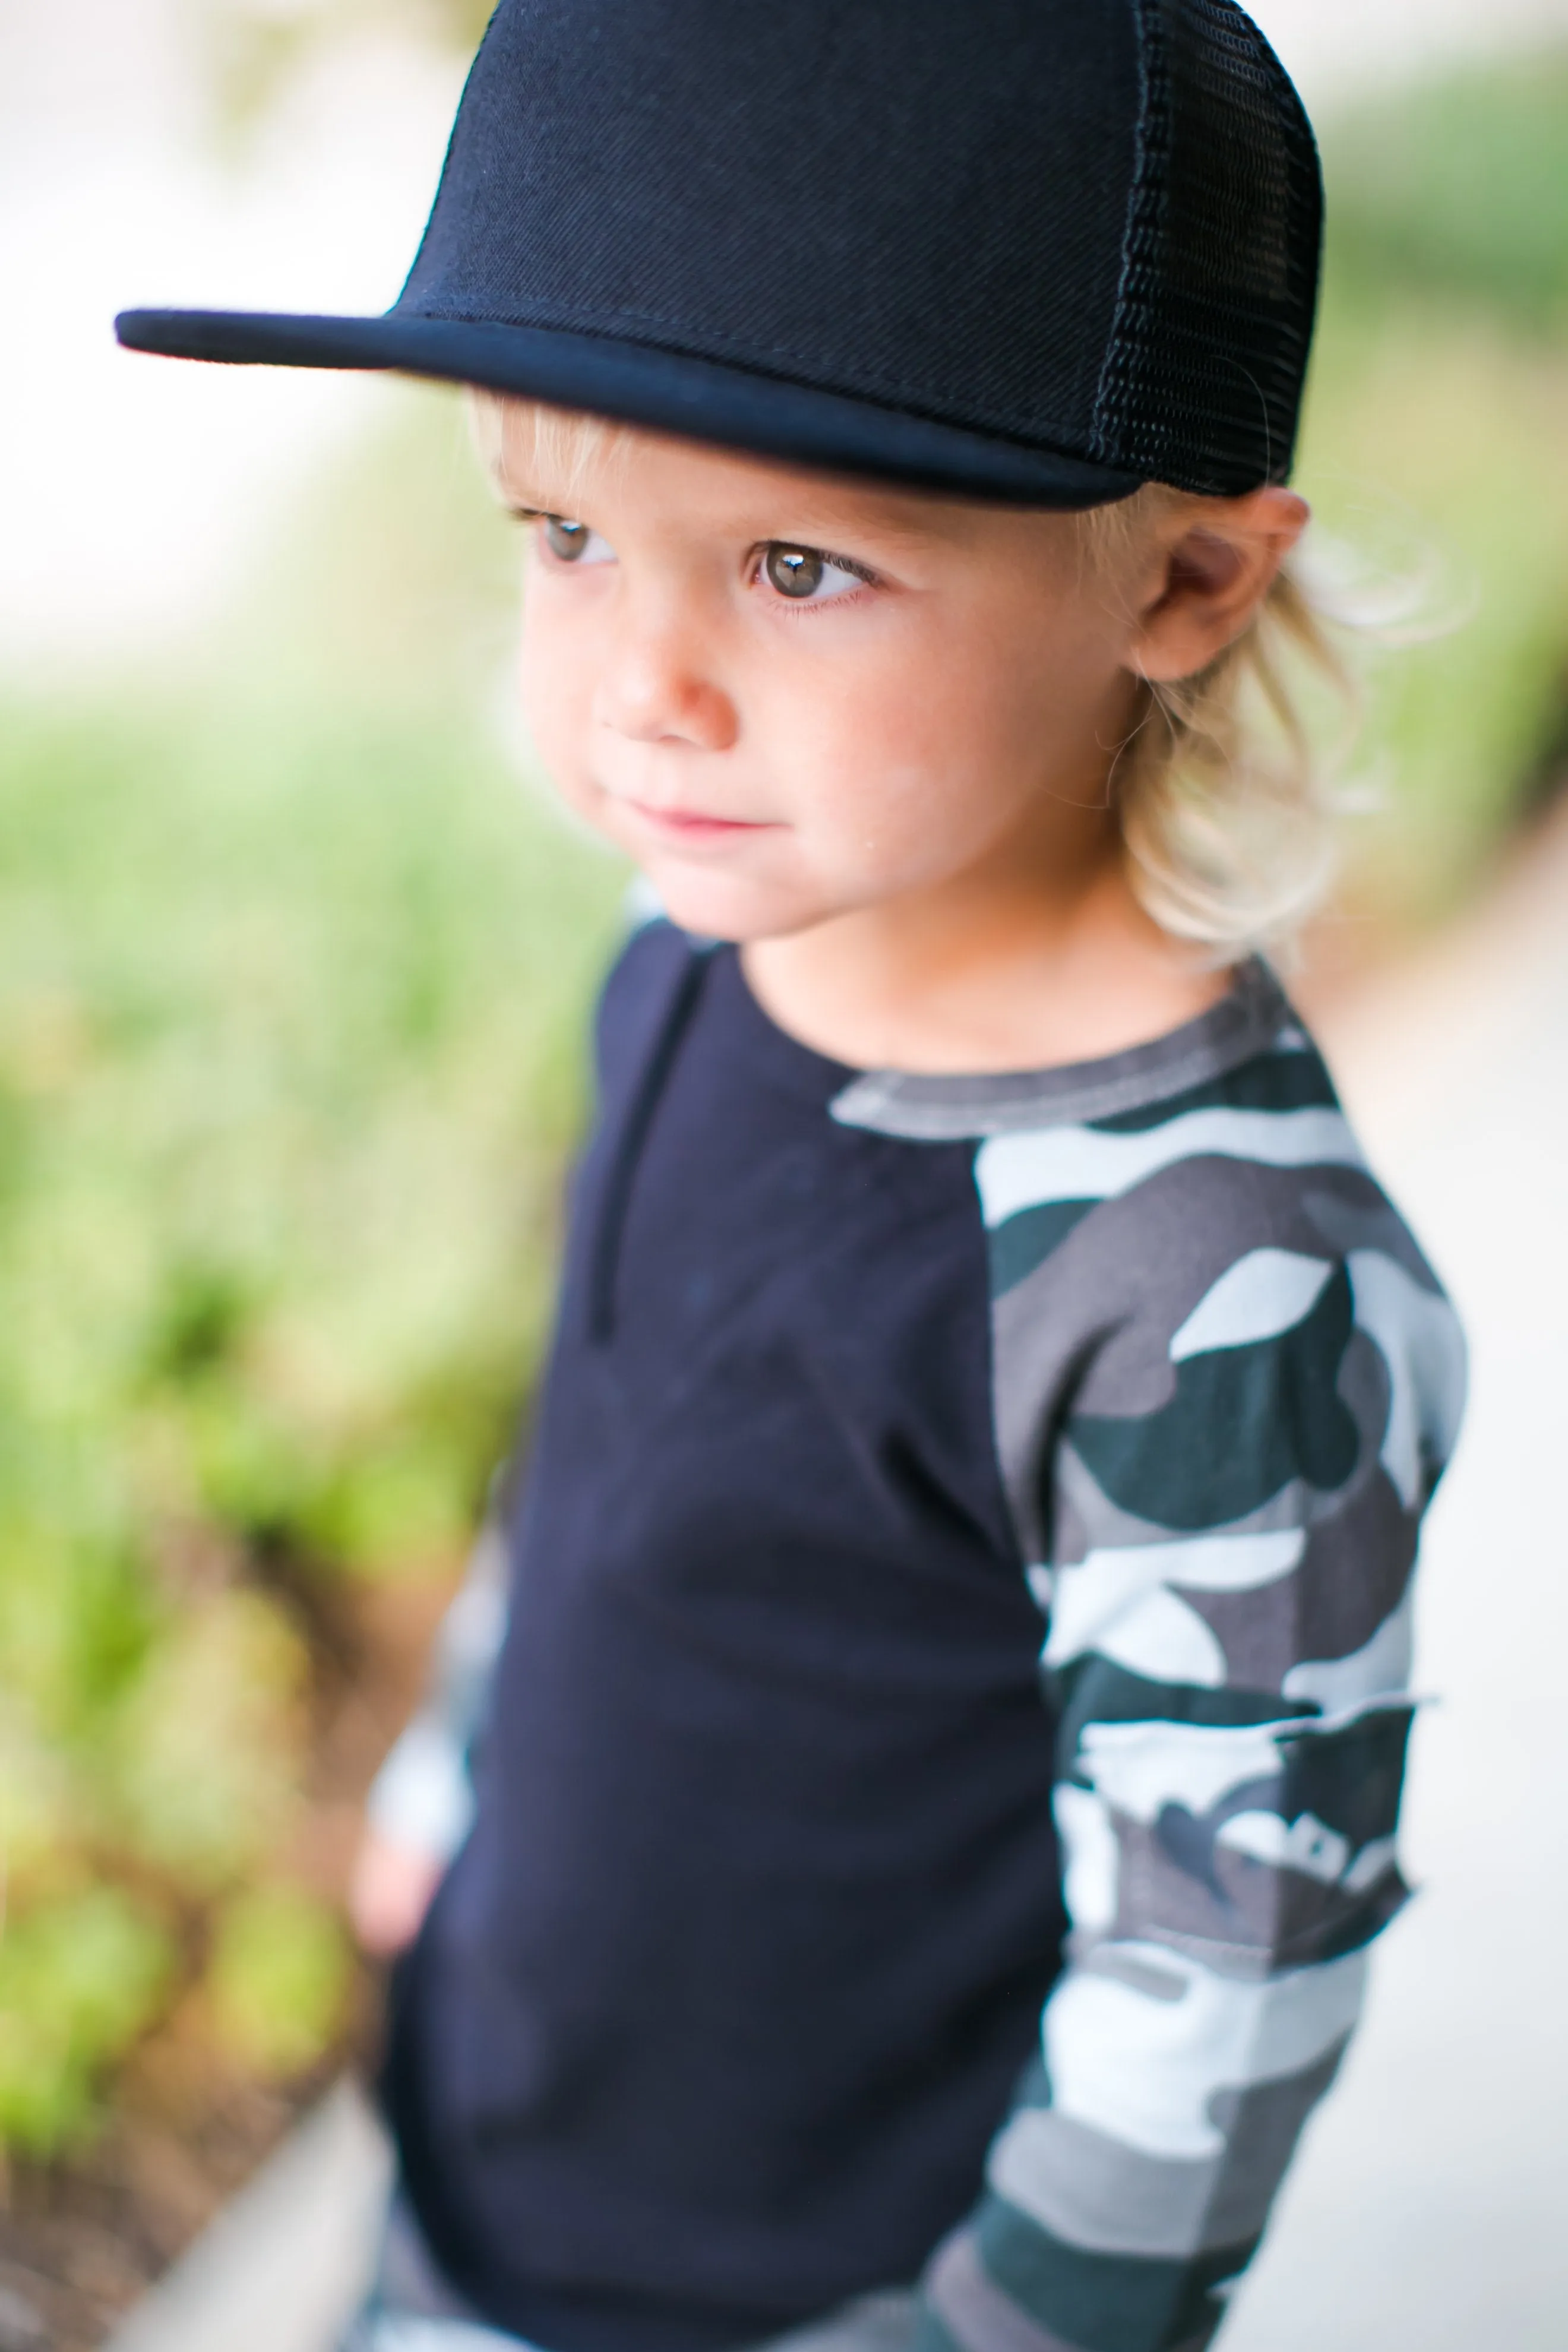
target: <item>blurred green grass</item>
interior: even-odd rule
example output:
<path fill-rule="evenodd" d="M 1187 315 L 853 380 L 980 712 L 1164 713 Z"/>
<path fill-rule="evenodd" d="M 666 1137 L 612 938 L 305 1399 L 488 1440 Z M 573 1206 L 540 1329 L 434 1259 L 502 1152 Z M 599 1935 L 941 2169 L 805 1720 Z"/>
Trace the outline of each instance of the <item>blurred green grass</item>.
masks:
<path fill-rule="evenodd" d="M 317 1602 L 352 1580 L 448 1570 L 536 1367 L 549 1303 L 561 1170 L 582 1112 L 584 1009 L 614 932 L 623 876 L 525 783 L 501 718 L 515 545 L 488 505 L 447 396 L 409 390 L 283 527 L 265 569 L 177 682 L 111 682 L 0 707 L 0 1819 L 10 1897 L 0 1961 L 0 2143 L 45 2156 L 91 2130 L 123 2053 L 175 2010 L 258 2074 L 297 2072 L 330 2041 L 342 2010 L 342 1940 L 284 1864 L 307 1774 Z M 1433 606 L 1469 613 L 1462 626 L 1375 664 L 1366 758 L 1387 789 L 1352 839 L 1350 903 L 1378 926 L 1431 919 L 1469 887 L 1540 781 L 1568 704 L 1567 65 L 1550 60 L 1439 88 L 1347 118 L 1325 139 L 1334 228 L 1301 478 L 1327 525 L 1388 578 L 1427 569 Z"/>

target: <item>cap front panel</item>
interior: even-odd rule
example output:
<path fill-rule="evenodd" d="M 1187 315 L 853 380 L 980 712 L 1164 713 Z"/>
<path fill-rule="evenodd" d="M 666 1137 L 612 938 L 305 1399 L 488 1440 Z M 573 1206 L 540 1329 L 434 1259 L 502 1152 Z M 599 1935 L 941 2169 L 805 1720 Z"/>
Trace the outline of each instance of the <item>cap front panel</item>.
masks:
<path fill-rule="evenodd" d="M 1044 0 L 512 0 L 500 9 L 473 74 L 434 217 L 398 310 L 426 317 L 479 318 L 638 340 L 1017 437 L 1084 448 L 1115 310 L 1135 148 L 1137 61 L 1129 8 Z"/>

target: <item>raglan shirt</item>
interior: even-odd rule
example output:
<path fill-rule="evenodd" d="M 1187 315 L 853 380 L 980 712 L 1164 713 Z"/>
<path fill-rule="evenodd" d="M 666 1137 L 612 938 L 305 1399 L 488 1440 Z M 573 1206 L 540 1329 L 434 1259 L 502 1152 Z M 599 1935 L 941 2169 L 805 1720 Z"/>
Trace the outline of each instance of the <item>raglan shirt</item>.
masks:
<path fill-rule="evenodd" d="M 1455 1441 L 1465 1375 L 1458 1324 L 1425 1260 L 1363 1163 L 1320 1057 L 1261 964 L 1195 1022 L 1144 1046 L 1072 1068 L 968 1079 L 854 1073 L 787 1038 L 751 997 L 737 958 L 653 922 L 626 947 L 600 1008 L 598 1125 L 576 1180 L 556 1336 L 530 1463 L 448 1644 L 447 1725 L 416 1724 L 381 1788 L 382 1822 L 459 1848 L 396 1989 L 384 2084 L 409 2194 L 437 2255 L 479 2312 L 549 2352 L 712 2352 L 759 2342 L 864 2293 L 920 2280 L 919 2352 L 1196 2352 L 1215 2332 L 1309 2112 L 1331 2079 L 1359 2013 L 1370 1942 L 1405 1899 L 1394 1843 L 1409 1728 L 1410 1587 L 1419 1520 Z"/>

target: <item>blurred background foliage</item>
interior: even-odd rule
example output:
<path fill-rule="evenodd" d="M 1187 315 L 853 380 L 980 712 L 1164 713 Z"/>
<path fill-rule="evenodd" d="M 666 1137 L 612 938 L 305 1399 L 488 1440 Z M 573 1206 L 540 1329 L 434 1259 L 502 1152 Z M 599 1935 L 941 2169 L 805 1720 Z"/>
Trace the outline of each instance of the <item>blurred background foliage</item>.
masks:
<path fill-rule="evenodd" d="M 405 37 L 437 43 L 467 58 L 478 47 L 495 0 L 185 0 L 191 37 L 204 57 L 215 124 L 220 131 L 242 136 L 260 121 L 289 89 L 300 70 L 325 49 L 363 36 Z"/>
<path fill-rule="evenodd" d="M 343 1665 L 355 1595 L 389 1580 L 449 1578 L 539 1360 L 563 1166 L 582 1112 L 582 1027 L 625 877 L 555 816 L 526 775 L 505 688 L 515 543 L 488 501 L 451 396 L 411 388 L 278 531 L 266 572 L 210 630 L 199 677 L 9 700 L 0 720 L 0 1817 L 9 1916 L 0 1948 L 0 2143 L 37 2158 L 71 2150 L 102 2116 L 121 2061 L 149 2036 L 178 2030 L 262 2080 L 308 2072 L 342 2030 L 351 1972 L 329 1885 L 297 1863 L 324 1688 Z M 1476 877 L 1568 755 L 1568 58 L 1404 92 L 1326 127 L 1333 232 L 1301 481 L 1374 583 L 1418 580 L 1424 610 L 1463 624 L 1373 663 L 1365 756 L 1381 803 L 1356 825 L 1340 922 L 1365 944 L 1443 913 Z M 471 44 L 483 0 L 317 0 L 317 5 L 199 9 L 217 115 L 233 124 L 267 110 L 309 50 L 374 21 Z"/>
<path fill-rule="evenodd" d="M 317 2059 L 344 2016 L 346 1958 L 326 1888 L 272 1884 L 300 1832 L 321 1682 L 345 1664 L 356 1581 L 450 1576 L 523 1401 L 547 1309 L 561 1169 L 581 1114 L 582 1011 L 611 933 L 624 878 L 521 778 L 503 671 L 517 541 L 479 482 L 453 400 L 411 391 L 390 428 L 338 471 L 216 640 L 199 686 L 9 706 L 0 730 L 0 1801 L 12 1926 L 0 1949 L 0 2136 L 20 2149 L 48 2153 L 90 2126 L 100 2068 L 174 2008 L 244 2066 L 286 2074 Z"/>
<path fill-rule="evenodd" d="M 1433 920 L 1471 887 L 1511 827 L 1555 788 L 1568 760 L 1568 51 L 1432 82 L 1321 125 L 1330 211 L 1324 298 L 1299 478 L 1326 537 L 1341 542 L 1374 593 L 1409 612 L 1387 635 L 1411 640 L 1366 663 L 1368 710 L 1359 761 L 1375 790 L 1372 812 L 1349 835 L 1345 909 L 1382 929 Z"/>

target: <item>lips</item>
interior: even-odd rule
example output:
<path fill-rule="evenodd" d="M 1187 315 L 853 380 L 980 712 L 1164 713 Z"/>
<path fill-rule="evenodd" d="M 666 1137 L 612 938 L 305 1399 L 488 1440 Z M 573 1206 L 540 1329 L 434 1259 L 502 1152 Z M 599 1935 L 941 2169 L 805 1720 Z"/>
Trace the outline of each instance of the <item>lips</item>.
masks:
<path fill-rule="evenodd" d="M 629 799 L 622 803 L 645 827 L 668 838 L 692 844 L 717 843 L 778 828 L 771 823 L 733 819 L 698 810 L 680 808 L 666 809 Z"/>

